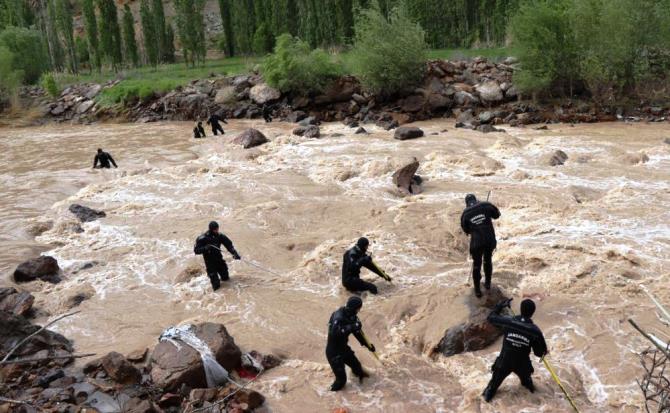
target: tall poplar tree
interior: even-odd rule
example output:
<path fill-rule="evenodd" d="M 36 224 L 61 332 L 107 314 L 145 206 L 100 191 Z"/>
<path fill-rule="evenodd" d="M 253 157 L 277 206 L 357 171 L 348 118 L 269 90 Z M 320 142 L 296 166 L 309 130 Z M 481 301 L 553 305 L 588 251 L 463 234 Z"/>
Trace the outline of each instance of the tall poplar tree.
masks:
<path fill-rule="evenodd" d="M 82 0 L 82 11 L 84 19 L 85 32 L 88 44 L 90 60 L 99 72 L 101 68 L 101 56 L 98 38 L 98 27 L 93 0 Z"/>
<path fill-rule="evenodd" d="M 140 5 L 140 16 L 142 32 L 144 51 L 146 62 L 152 66 L 156 67 L 159 61 L 159 56 L 158 37 L 154 27 L 154 19 L 149 4 L 149 0 L 141 0 Z"/>
<path fill-rule="evenodd" d="M 123 23 L 123 38 L 126 57 L 135 67 L 139 67 L 139 57 L 135 35 L 134 22 L 134 18 L 132 13 L 128 4 L 124 4 Z"/>
<path fill-rule="evenodd" d="M 72 8 L 69 0 L 56 0 L 55 8 L 56 20 L 56 27 L 61 35 L 67 51 L 69 71 L 74 74 L 78 73 L 78 64 L 76 50 L 76 44 L 74 38 Z"/>
<path fill-rule="evenodd" d="M 100 23 L 101 45 L 103 53 L 107 56 L 113 69 L 117 71 L 122 63 L 121 36 L 118 19 L 118 12 L 114 0 L 98 0 L 98 4 L 100 15 Z"/>

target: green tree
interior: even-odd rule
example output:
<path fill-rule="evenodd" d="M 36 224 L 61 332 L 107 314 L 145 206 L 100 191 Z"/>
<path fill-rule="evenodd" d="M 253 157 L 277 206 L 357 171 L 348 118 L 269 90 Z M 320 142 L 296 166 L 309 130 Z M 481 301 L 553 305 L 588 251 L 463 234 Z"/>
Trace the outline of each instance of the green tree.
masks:
<path fill-rule="evenodd" d="M 0 44 L 0 110 L 2 107 L 4 102 L 10 100 L 17 101 L 16 91 L 21 82 L 23 75 L 21 72 L 14 69 L 14 54 L 6 47 Z"/>
<path fill-rule="evenodd" d="M 161 62 L 166 62 L 168 46 L 166 36 L 167 33 L 166 28 L 166 23 L 163 0 L 152 0 L 152 12 L 154 20 L 154 29 L 156 33 L 158 48 L 159 58 Z"/>
<path fill-rule="evenodd" d="M 262 69 L 265 80 L 272 86 L 284 92 L 291 92 L 305 94 L 322 91 L 334 79 L 341 75 L 340 66 L 334 63 L 329 55 L 321 49 L 310 50 L 309 44 L 288 34 L 284 34 L 277 37 L 276 47 L 273 54 L 267 57 L 263 63 Z"/>
<path fill-rule="evenodd" d="M 101 48 L 104 54 L 108 58 L 113 69 L 117 71 L 122 63 L 122 45 L 121 36 L 118 19 L 118 12 L 114 0 L 98 0 L 98 6 L 100 14 L 100 26 Z"/>
<path fill-rule="evenodd" d="M 78 63 L 76 51 L 76 46 L 74 38 L 72 7 L 69 0 L 56 0 L 56 25 L 66 47 L 68 58 L 68 65 L 71 72 L 75 74 L 78 73 Z"/>
<path fill-rule="evenodd" d="M 177 25 L 178 32 L 180 39 L 185 62 L 193 66 L 199 63 L 204 63 L 206 52 L 203 9 L 204 11 L 205 0 L 174 0 Z"/>
<path fill-rule="evenodd" d="M 124 47 L 127 59 L 137 68 L 139 65 L 139 57 L 135 35 L 134 18 L 132 13 L 128 4 L 124 4 L 123 23 L 123 33 Z"/>
<path fill-rule="evenodd" d="M 140 16 L 142 31 L 145 58 L 148 64 L 156 67 L 159 61 L 159 56 L 158 37 L 154 27 L 154 21 L 149 4 L 149 0 L 141 0 L 140 7 Z"/>
<path fill-rule="evenodd" d="M 398 92 L 413 86 L 421 80 L 426 63 L 424 32 L 420 25 L 413 21 L 405 8 L 397 7 L 389 12 L 387 19 L 379 8 L 372 8 L 361 11 L 356 20 L 355 27 L 355 41 L 352 53 L 352 70 L 366 88 L 374 92 L 387 95 Z"/>
<path fill-rule="evenodd" d="M 32 84 L 38 81 L 41 75 L 48 67 L 48 60 L 43 47 L 40 31 L 19 27 L 8 27 L 0 33 L 0 46 L 6 48 L 12 55 L 12 69 L 21 73 L 21 78 L 24 83 Z"/>
<path fill-rule="evenodd" d="M 515 72 L 515 84 L 521 91 L 531 93 L 535 95 L 539 92 L 547 90 L 556 90 L 562 94 L 566 93 L 572 94 L 572 87 L 579 74 L 580 63 L 574 34 L 571 24 L 571 18 L 569 8 L 571 0 L 539 0 L 524 2 L 511 22 L 511 32 L 513 45 L 522 64 L 522 70 Z"/>
<path fill-rule="evenodd" d="M 219 0 L 219 5 L 222 22 L 222 33 L 223 37 L 222 42 L 222 48 L 227 56 L 231 57 L 235 55 L 235 41 L 233 27 L 231 10 L 232 8 L 232 0 Z"/>
<path fill-rule="evenodd" d="M 175 35 L 173 27 L 171 23 L 167 23 L 166 26 L 165 50 L 165 54 L 164 58 L 167 63 L 172 63 L 176 61 L 175 56 L 175 48 L 174 43 L 175 39 Z"/>
<path fill-rule="evenodd" d="M 46 5 L 47 7 L 43 25 L 49 57 L 51 68 L 56 71 L 62 71 L 63 69 L 65 60 L 64 55 L 63 48 L 58 35 L 56 11 L 53 0 L 46 0 Z"/>
<path fill-rule="evenodd" d="M 88 42 L 89 54 L 92 58 L 92 64 L 99 72 L 101 68 L 101 56 L 98 38 L 98 27 L 93 0 L 82 0 L 82 12 L 84 19 L 84 23 L 87 40 Z"/>
<path fill-rule="evenodd" d="M 91 73 L 91 64 L 90 59 L 89 46 L 87 40 L 81 37 L 77 37 L 75 40 L 76 48 L 76 53 L 78 60 L 80 71 L 84 67 L 88 67 Z"/>
<path fill-rule="evenodd" d="M 271 52 L 274 44 L 274 38 L 268 27 L 266 23 L 262 23 L 257 29 L 254 35 L 253 44 L 253 49 L 256 54 L 261 55 Z"/>

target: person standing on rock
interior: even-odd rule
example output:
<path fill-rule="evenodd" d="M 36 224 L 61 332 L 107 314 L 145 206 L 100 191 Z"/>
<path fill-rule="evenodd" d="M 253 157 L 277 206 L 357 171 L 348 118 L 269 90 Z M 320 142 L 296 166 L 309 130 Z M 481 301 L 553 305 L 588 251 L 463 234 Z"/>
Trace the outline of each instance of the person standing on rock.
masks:
<path fill-rule="evenodd" d="M 220 281 L 229 281 L 228 267 L 222 256 L 220 245 L 223 245 L 236 261 L 242 259 L 235 249 L 231 240 L 225 235 L 219 232 L 219 226 L 217 222 L 213 221 L 209 223 L 209 230 L 197 238 L 194 249 L 195 255 L 203 255 L 206 267 L 207 273 L 210 279 L 214 292 L 220 288 Z"/>
<path fill-rule="evenodd" d="M 360 362 L 351 348 L 348 344 L 349 335 L 353 334 L 361 345 L 365 347 L 372 352 L 377 351 L 372 343 L 368 343 L 362 332 L 362 325 L 357 315 L 363 304 L 361 298 L 355 296 L 349 298 L 345 306 L 338 309 L 331 315 L 328 325 L 328 334 L 326 350 L 326 357 L 335 376 L 335 380 L 329 389 L 332 391 L 338 391 L 345 387 L 347 378 L 345 366 L 349 366 L 352 370 L 353 374 L 358 377 L 362 384 L 363 379 L 369 377 L 369 374 L 364 371 Z"/>
<path fill-rule="evenodd" d="M 377 266 L 373 264 L 372 258 L 366 254 L 369 244 L 369 240 L 362 236 L 357 242 L 355 246 L 345 252 L 343 259 L 342 274 L 342 284 L 349 292 L 359 292 L 368 291 L 374 294 L 378 293 L 377 287 L 372 283 L 361 280 L 360 275 L 361 268 L 364 267 L 381 277 L 386 279 L 385 275 Z"/>
<path fill-rule="evenodd" d="M 219 116 L 218 114 L 214 113 L 208 119 L 206 123 L 212 127 L 212 133 L 216 136 L 220 132 L 223 136 L 224 132 L 223 128 L 219 122 L 223 122 L 223 123 L 227 124 L 227 122 L 224 117 Z"/>
<path fill-rule="evenodd" d="M 500 315 L 503 309 L 510 306 L 512 299 L 508 299 L 497 304 L 488 317 L 489 322 L 502 330 L 504 334 L 502 348 L 492 367 L 492 377 L 483 393 L 485 401 L 490 402 L 495 395 L 498 388 L 509 374 L 514 373 L 518 376 L 523 386 L 533 393 L 535 389 L 531 376 L 534 371 L 529 355 L 531 350 L 538 357 L 543 358 L 548 352 L 544 337 L 540 329 L 533 322 L 531 318 L 536 308 L 535 303 L 529 299 L 523 300 L 520 306 L 521 315 L 512 317 Z"/>
<path fill-rule="evenodd" d="M 482 293 L 480 288 L 482 260 L 484 265 L 485 279 L 484 287 L 488 290 L 491 286 L 491 278 L 493 270 L 492 261 L 492 255 L 497 245 L 494 227 L 492 220 L 500 218 L 500 212 L 496 206 L 489 202 L 479 202 L 473 194 L 468 194 L 465 198 L 466 208 L 463 212 L 461 218 L 461 226 L 463 231 L 471 237 L 469 250 L 473 260 L 472 274 L 474 285 L 474 289 L 476 297 L 481 297 Z"/>
<path fill-rule="evenodd" d="M 193 130 L 194 136 L 194 138 L 205 138 L 206 134 L 203 126 L 201 121 L 198 121 Z"/>
<path fill-rule="evenodd" d="M 94 169 L 99 168 L 104 168 L 108 169 L 111 168 L 110 162 L 115 168 L 119 168 L 118 167 L 110 153 L 105 152 L 100 148 L 98 148 L 94 159 L 94 163 L 93 167 Z"/>

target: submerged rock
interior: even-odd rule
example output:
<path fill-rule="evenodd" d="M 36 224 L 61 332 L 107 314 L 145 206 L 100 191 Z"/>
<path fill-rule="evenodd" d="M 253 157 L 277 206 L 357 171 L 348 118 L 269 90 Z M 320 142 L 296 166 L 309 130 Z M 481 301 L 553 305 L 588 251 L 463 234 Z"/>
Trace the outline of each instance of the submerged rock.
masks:
<path fill-rule="evenodd" d="M 441 354 L 448 357 L 465 352 L 477 351 L 485 348 L 495 342 L 502 333 L 499 329 L 487 321 L 487 318 L 494 306 L 507 298 L 501 289 L 494 285 L 487 291 L 481 299 L 474 299 L 469 303 L 470 309 L 470 313 L 468 318 L 464 323 L 448 328 L 443 337 L 435 348 L 431 351 L 431 355 Z"/>
<path fill-rule="evenodd" d="M 21 316 L 27 316 L 31 310 L 35 299 L 33 295 L 27 292 L 18 292 L 15 288 L 10 287 L 6 288 L 0 288 L 0 311 L 4 311 Z"/>
<path fill-rule="evenodd" d="M 420 128 L 414 127 L 400 127 L 395 130 L 394 134 L 394 138 L 398 140 L 406 140 L 419 138 L 424 136 L 424 132 Z"/>
<path fill-rule="evenodd" d="M 552 153 L 546 156 L 543 163 L 549 166 L 559 166 L 564 164 L 568 159 L 568 155 L 561 150 L 557 150 Z"/>
<path fill-rule="evenodd" d="M 320 136 L 320 130 L 318 126 L 312 125 L 308 125 L 310 126 L 300 126 L 296 128 L 292 131 L 293 134 L 299 136 L 303 136 L 309 138 L 319 138 Z"/>
<path fill-rule="evenodd" d="M 239 135 L 232 140 L 233 143 L 241 145 L 246 149 L 262 145 L 270 141 L 265 137 L 265 135 L 256 129 L 250 128 L 244 131 Z"/>
<path fill-rule="evenodd" d="M 18 283 L 34 281 L 38 279 L 49 282 L 54 283 L 54 284 L 60 282 L 59 274 L 61 270 L 56 259 L 49 256 L 41 256 L 22 263 L 17 267 L 13 275 L 14 281 Z"/>
<path fill-rule="evenodd" d="M 403 195 L 409 195 L 421 193 L 421 184 L 422 180 L 416 173 L 419 167 L 419 162 L 415 157 L 412 162 L 404 166 L 395 172 L 392 176 L 393 182 Z"/>
<path fill-rule="evenodd" d="M 77 204 L 73 204 L 67 209 L 72 213 L 82 222 L 89 222 L 97 220 L 97 219 L 106 217 L 106 213 L 103 211 L 98 211 L 88 207 Z"/>

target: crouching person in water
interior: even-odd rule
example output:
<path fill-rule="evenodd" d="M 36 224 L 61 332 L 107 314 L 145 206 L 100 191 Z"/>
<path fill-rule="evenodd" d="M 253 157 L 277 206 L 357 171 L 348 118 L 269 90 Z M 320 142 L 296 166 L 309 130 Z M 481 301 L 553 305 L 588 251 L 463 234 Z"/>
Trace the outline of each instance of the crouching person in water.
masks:
<path fill-rule="evenodd" d="M 219 232 L 219 226 L 217 222 L 213 221 L 209 225 L 209 230 L 197 238 L 194 249 L 195 255 L 203 255 L 206 267 L 207 273 L 210 279 L 214 292 L 220 288 L 220 281 L 229 281 L 228 267 L 222 256 L 220 247 L 223 245 L 236 261 L 242 259 L 235 249 L 231 240 L 225 235 Z"/>
<path fill-rule="evenodd" d="M 492 377 L 483 393 L 486 402 L 490 402 L 495 395 L 498 388 L 509 374 L 514 373 L 520 378 L 521 384 L 531 392 L 536 391 L 531 376 L 534 371 L 529 355 L 531 350 L 538 357 L 543 357 L 548 353 L 544 337 L 541 331 L 533 322 L 531 318 L 535 311 L 535 303 L 529 299 L 523 300 L 520 306 L 521 315 L 512 317 L 499 315 L 505 307 L 510 307 L 511 299 L 498 303 L 488 317 L 489 322 L 503 330 L 504 334 L 502 348 L 492 368 Z"/>
<path fill-rule="evenodd" d="M 193 130 L 194 138 L 205 138 L 206 134 L 203 126 L 201 121 L 198 121 Z"/>
<path fill-rule="evenodd" d="M 357 242 L 355 246 L 345 252 L 343 261 L 342 274 L 342 284 L 348 291 L 355 292 L 370 291 L 373 295 L 378 293 L 377 287 L 373 284 L 360 279 L 360 271 L 363 266 L 384 279 L 383 273 L 374 265 L 370 256 L 366 254 L 369 244 L 369 240 L 363 236 Z"/>
<path fill-rule="evenodd" d="M 333 372 L 335 376 L 335 380 L 329 389 L 332 391 L 339 391 L 346 385 L 347 378 L 345 366 L 349 366 L 355 376 L 357 376 L 362 384 L 364 378 L 369 377 L 369 374 L 364 371 L 361 364 L 348 344 L 348 339 L 350 334 L 354 335 L 361 345 L 367 348 L 372 352 L 376 351 L 374 345 L 368 343 L 364 337 L 362 331 L 362 325 L 357 315 L 362 306 L 362 300 L 358 297 L 353 297 L 349 298 L 345 306 L 338 309 L 331 316 L 329 321 L 326 351 L 326 356 Z"/>

